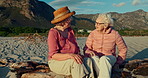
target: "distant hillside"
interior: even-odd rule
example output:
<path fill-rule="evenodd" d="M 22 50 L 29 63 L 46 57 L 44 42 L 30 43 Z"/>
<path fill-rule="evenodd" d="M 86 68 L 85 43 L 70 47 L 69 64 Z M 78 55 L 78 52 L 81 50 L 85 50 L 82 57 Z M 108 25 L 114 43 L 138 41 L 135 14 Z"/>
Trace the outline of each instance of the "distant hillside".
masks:
<path fill-rule="evenodd" d="M 142 10 L 138 10 L 136 11 L 124 13 L 120 13 L 112 12 L 109 13 L 111 14 L 113 19 L 114 19 L 114 26 L 115 28 L 120 30 L 121 29 L 141 29 L 148 30 L 148 12 L 146 12 Z M 75 20 L 73 21 L 73 25 L 76 27 L 84 29 L 94 29 L 94 27 L 95 21 L 99 14 L 80 14 L 75 16 Z"/>
<path fill-rule="evenodd" d="M 0 0 L 0 27 L 26 27 L 43 28 L 50 28 L 53 26 L 50 22 L 53 18 L 53 12 L 56 10 L 49 5 L 44 2 L 36 0 Z M 132 12 L 122 13 L 110 12 L 115 22 L 114 27 L 117 29 L 143 29 L 148 30 L 148 12 L 146 12 L 142 10 L 138 10 Z M 72 21 L 72 25 L 79 29 L 94 29 L 95 27 L 94 28 L 95 21 L 99 13 L 97 14 L 79 14 L 74 16 L 74 20 Z"/>
<path fill-rule="evenodd" d="M 51 28 L 51 26 L 53 26 L 50 22 L 53 18 L 53 14 L 54 8 L 53 8 L 49 5 L 41 1 L 35 0 L 1 0 L 0 3 L 0 27 L 17 27 L 19 26 L 24 27 L 28 26 L 26 27 L 44 28 Z"/>

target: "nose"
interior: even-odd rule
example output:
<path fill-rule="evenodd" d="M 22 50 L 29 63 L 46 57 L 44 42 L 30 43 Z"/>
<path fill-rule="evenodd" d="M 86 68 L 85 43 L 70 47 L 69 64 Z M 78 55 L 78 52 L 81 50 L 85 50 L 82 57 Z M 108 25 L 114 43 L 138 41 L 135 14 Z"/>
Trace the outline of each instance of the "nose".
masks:
<path fill-rule="evenodd" d="M 97 27 L 99 26 L 95 25 L 96 28 L 99 28 Z"/>
<path fill-rule="evenodd" d="M 95 25 L 97 28 L 99 26 L 96 22 Z"/>

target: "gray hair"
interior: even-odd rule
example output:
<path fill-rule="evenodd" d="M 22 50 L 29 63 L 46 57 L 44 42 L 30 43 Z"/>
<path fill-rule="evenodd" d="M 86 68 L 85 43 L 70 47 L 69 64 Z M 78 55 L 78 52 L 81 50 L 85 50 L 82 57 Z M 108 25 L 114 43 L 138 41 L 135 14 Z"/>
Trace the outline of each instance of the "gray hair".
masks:
<path fill-rule="evenodd" d="M 111 14 L 103 13 L 104 14 L 99 14 L 97 19 L 102 19 L 102 22 L 100 23 L 107 23 L 111 25 L 109 26 L 113 26 L 113 19 L 111 18 Z"/>

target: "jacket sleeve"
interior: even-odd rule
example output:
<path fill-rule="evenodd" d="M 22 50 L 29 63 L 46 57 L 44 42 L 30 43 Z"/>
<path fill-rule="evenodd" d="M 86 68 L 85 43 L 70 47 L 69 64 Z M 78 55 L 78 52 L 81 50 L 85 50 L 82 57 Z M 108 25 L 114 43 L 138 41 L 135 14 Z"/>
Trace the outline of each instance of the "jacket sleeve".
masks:
<path fill-rule="evenodd" d="M 58 37 L 57 39 L 58 35 L 56 31 L 55 33 L 55 31 L 51 29 L 49 32 L 48 37 L 48 41 L 47 39 L 48 45 L 48 51 L 49 49 L 48 55 L 48 59 L 51 58 L 52 58 L 52 57 L 56 52 L 57 54 L 59 50 L 58 41 Z"/>
<path fill-rule="evenodd" d="M 93 52 L 92 43 L 93 45 L 93 33 L 90 33 L 86 41 L 86 43 L 83 49 L 84 53 L 85 56 L 89 56 L 89 53 L 92 52 Z"/>
<path fill-rule="evenodd" d="M 73 41 L 76 46 L 77 46 L 78 50 L 79 54 L 80 53 L 80 49 L 76 40 L 75 34 L 73 30 L 71 28 L 71 30 L 73 37 Z"/>
<path fill-rule="evenodd" d="M 116 44 L 118 48 L 119 52 L 117 59 L 117 63 L 116 61 L 117 64 L 122 64 L 126 57 L 127 51 L 127 47 L 123 39 L 119 34 L 117 31 L 116 36 Z"/>

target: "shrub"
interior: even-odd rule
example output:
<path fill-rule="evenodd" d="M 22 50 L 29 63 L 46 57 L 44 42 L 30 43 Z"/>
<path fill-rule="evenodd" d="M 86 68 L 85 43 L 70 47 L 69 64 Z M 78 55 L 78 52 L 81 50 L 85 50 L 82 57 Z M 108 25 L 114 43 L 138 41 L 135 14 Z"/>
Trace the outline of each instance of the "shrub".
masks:
<path fill-rule="evenodd" d="M 6 31 L 0 31 L 0 36 L 7 36 L 9 33 Z"/>

